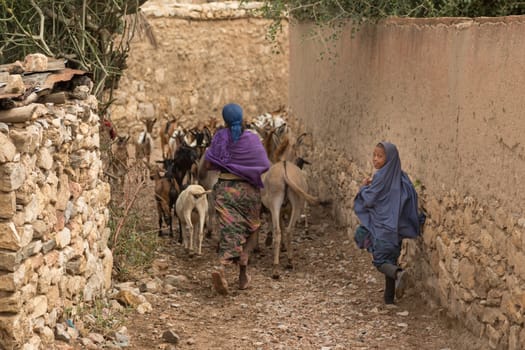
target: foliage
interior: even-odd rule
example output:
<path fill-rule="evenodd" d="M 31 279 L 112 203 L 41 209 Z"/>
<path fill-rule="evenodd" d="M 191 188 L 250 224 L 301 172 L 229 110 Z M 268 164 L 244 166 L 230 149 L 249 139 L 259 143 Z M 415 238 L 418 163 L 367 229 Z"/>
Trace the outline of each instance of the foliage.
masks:
<path fill-rule="evenodd" d="M 112 332 L 117 331 L 124 323 L 125 316 L 132 310 L 125 308 L 123 308 L 117 312 L 106 299 L 97 299 L 91 302 L 80 301 L 77 305 L 64 308 L 64 312 L 61 321 L 67 323 L 68 326 L 77 328 L 81 334 L 86 334 L 90 332 L 98 333 L 106 336 Z"/>
<path fill-rule="evenodd" d="M 136 29 L 138 16 L 129 16 L 129 14 L 138 14 L 139 6 L 147 0 L 0 0 L 0 63 L 9 63 L 23 59 L 27 54 L 39 52 L 51 57 L 67 59 L 69 67 L 85 70 L 92 73 L 95 84 L 94 92 L 101 101 L 105 91 L 110 91 L 116 87 L 122 72 L 126 67 L 130 41 Z"/>
<path fill-rule="evenodd" d="M 525 2 L 513 0 L 385 0 L 265 0 L 262 12 L 266 17 L 276 19 L 284 13 L 299 21 L 312 20 L 319 24 L 331 22 L 341 19 L 351 19 L 357 22 L 378 19 L 390 16 L 413 17 L 468 17 L 491 16 L 519 15 L 525 13 Z"/>
<path fill-rule="evenodd" d="M 345 22 L 349 20 L 353 23 L 353 30 L 356 30 L 359 25 L 365 21 L 374 21 L 391 16 L 402 17 L 467 17 L 519 15 L 525 14 L 525 2 L 514 0 L 263 0 L 264 5 L 261 10 L 262 16 L 274 20 L 269 29 L 269 37 L 273 39 L 281 29 L 281 20 L 284 16 L 294 21 L 313 21 L 320 29 L 327 28 L 332 29 L 331 33 L 328 38 L 324 34 L 324 39 L 333 39 L 337 37 Z M 317 31 L 314 35 L 320 35 Z"/>
<path fill-rule="evenodd" d="M 140 278 L 151 264 L 155 256 L 155 251 L 159 243 L 156 229 L 152 230 L 151 226 L 147 226 L 147 222 L 144 217 L 145 210 L 143 202 L 139 203 L 134 200 L 122 200 L 122 196 L 116 194 L 112 194 L 112 200 L 109 207 L 110 211 L 110 219 L 109 226 L 111 230 L 111 235 L 109 240 L 109 244 L 114 256 L 114 277 L 118 280 L 127 280 Z M 146 190 L 142 187 L 142 191 L 137 192 L 137 197 L 144 198 Z"/>

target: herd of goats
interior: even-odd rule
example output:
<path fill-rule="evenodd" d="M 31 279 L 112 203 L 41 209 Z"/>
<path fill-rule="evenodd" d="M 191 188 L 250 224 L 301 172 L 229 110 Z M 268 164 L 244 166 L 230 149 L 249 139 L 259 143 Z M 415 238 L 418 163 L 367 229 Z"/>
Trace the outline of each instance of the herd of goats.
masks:
<path fill-rule="evenodd" d="M 215 212 L 213 202 L 213 188 L 218 179 L 219 172 L 205 169 L 204 162 L 205 150 L 210 144 L 215 131 L 225 126 L 218 123 L 217 117 L 210 117 L 207 122 L 199 121 L 195 127 L 186 130 L 177 120 L 170 120 L 161 125 L 159 135 L 162 159 L 151 163 L 151 156 L 154 145 L 153 129 L 156 119 L 144 120 L 145 129 L 134 142 L 135 150 L 135 164 L 143 166 L 149 177 L 154 183 L 155 198 L 158 212 L 159 235 L 163 235 L 163 226 L 167 225 L 168 235 L 173 236 L 172 218 L 177 218 L 179 223 L 179 240 L 190 255 L 196 253 L 200 256 L 205 225 L 209 235 L 213 233 L 215 226 Z M 287 121 L 287 113 L 281 109 L 274 112 L 264 114 L 244 122 L 244 128 L 259 135 L 273 166 L 262 176 L 264 187 L 261 191 L 262 206 L 270 213 L 272 222 L 272 232 L 267 235 L 266 244 L 273 244 L 273 263 L 272 278 L 279 278 L 279 256 L 282 241 L 288 257 L 287 268 L 293 268 L 293 260 L 291 243 L 295 226 L 307 204 L 320 204 L 318 198 L 309 194 L 306 176 L 302 169 L 304 164 L 310 164 L 301 157 L 306 145 L 311 145 L 311 135 L 307 133 L 296 134 Z M 109 129 L 112 144 L 105 172 L 112 186 L 123 186 L 130 163 L 128 148 L 130 135 L 119 135 L 113 128 Z M 288 218 L 288 224 L 285 228 L 282 236 L 281 223 L 285 214 Z"/>

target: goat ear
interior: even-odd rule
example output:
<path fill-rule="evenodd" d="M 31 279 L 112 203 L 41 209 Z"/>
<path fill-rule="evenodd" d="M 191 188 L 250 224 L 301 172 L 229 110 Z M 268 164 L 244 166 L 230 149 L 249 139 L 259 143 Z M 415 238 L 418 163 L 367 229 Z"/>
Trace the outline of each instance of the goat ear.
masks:
<path fill-rule="evenodd" d="M 302 144 L 304 138 L 307 134 L 306 133 L 302 133 L 297 139 L 296 142 L 298 145 Z"/>

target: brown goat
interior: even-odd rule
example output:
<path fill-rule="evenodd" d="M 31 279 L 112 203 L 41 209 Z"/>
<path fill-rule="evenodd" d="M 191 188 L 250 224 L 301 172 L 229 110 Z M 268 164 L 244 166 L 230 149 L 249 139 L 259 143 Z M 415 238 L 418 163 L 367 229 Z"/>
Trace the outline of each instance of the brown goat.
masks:
<path fill-rule="evenodd" d="M 177 127 L 177 122 L 175 118 L 174 119 L 167 121 L 165 125 L 161 128 L 159 134 L 161 145 L 161 150 L 163 158 L 164 159 L 170 157 L 169 143 L 170 139 Z"/>
<path fill-rule="evenodd" d="M 154 192 L 157 208 L 159 229 L 158 233 L 159 237 L 163 235 L 162 229 L 163 225 L 163 221 L 168 227 L 170 236 L 174 237 L 172 221 L 173 216 L 172 213 L 180 191 L 178 184 L 174 181 L 162 176 L 159 168 L 148 164 L 148 167 L 150 171 L 150 179 L 155 181 Z"/>

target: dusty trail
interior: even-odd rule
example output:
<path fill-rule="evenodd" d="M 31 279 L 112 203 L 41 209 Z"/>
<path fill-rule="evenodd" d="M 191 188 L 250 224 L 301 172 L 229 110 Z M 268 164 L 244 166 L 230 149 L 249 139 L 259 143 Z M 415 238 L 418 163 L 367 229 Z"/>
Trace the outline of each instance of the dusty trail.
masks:
<path fill-rule="evenodd" d="M 210 275 L 215 265 L 215 237 L 204 242 L 203 256 L 190 258 L 184 253 L 182 247 L 169 238 L 162 239 L 158 254 L 157 266 L 164 266 L 151 271 L 150 277 L 162 281 L 169 275 L 176 276 L 175 287 L 145 294 L 153 306 L 153 312 L 145 315 L 133 313 L 126 322 L 131 338 L 131 349 L 170 349 L 175 347 L 162 340 L 163 332 L 171 328 L 180 338 L 177 349 L 434 349 L 481 349 L 462 329 L 454 328 L 438 316 L 441 310 L 431 310 L 419 300 L 412 298 L 402 299 L 396 308 L 387 308 L 382 301 L 384 277 L 372 267 L 368 254 L 357 249 L 347 235 L 336 228 L 324 209 L 314 208 L 311 216 L 309 234 L 300 233 L 293 243 L 296 260 L 296 270 L 283 272 L 280 280 L 271 279 L 271 250 L 263 245 L 265 234 L 260 235 L 262 253 L 254 256 L 249 269 L 252 280 L 249 290 L 237 290 L 237 269 L 233 267 L 227 273 L 231 294 L 224 297 L 212 291 Z M 153 228 L 157 217 L 151 217 Z"/>

